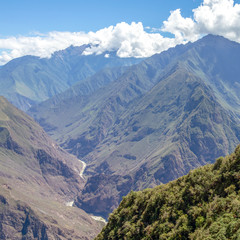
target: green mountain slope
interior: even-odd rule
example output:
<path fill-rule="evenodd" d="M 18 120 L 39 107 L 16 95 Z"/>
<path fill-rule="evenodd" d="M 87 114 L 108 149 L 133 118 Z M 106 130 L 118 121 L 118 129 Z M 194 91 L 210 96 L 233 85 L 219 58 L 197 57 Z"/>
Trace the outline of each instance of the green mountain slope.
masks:
<path fill-rule="evenodd" d="M 29 111 L 34 117 L 65 149 L 79 157 L 88 164 L 86 171 L 88 179 L 83 191 L 79 195 L 76 204 L 87 211 L 93 212 L 106 216 L 117 206 L 123 196 L 127 194 L 131 189 L 138 190 L 170 181 L 185 174 L 190 170 L 210 162 L 221 155 L 225 155 L 232 151 L 239 142 L 240 138 L 240 104 L 238 90 L 240 70 L 237 66 L 240 54 L 240 45 L 218 36 L 209 35 L 197 42 L 179 46 L 145 60 L 137 65 L 130 67 L 115 79 L 102 87 L 86 94 L 82 93 L 79 89 L 74 92 L 74 87 L 65 94 L 61 94 L 58 99 L 52 99 Z M 91 78 L 99 79 L 98 73 Z"/>
<path fill-rule="evenodd" d="M 90 76 L 104 68 L 127 66 L 134 64 L 140 61 L 140 59 L 130 58 L 120 58 L 115 55 L 115 53 L 109 53 L 109 58 L 105 57 L 106 53 L 99 55 L 92 55 L 86 56 L 82 54 L 89 45 L 84 45 L 80 47 L 70 47 L 62 51 L 59 51 L 53 54 L 50 59 L 42 58 L 44 59 L 32 56 L 27 56 L 12 60 L 12 61 L 1 67 L 0 72 L 0 95 L 4 96 L 16 106 L 22 110 L 26 110 L 35 104 L 43 101 L 55 95 L 64 91 L 77 82 L 83 80 L 87 77 Z"/>
<path fill-rule="evenodd" d="M 34 122 L 31 118 L 13 106 L 4 98 L 0 96 L 0 220 L 0 233 L 1 239 L 32 239 L 36 238 L 41 239 L 92 239 L 101 228 L 101 225 L 95 221 L 83 211 L 75 207 L 67 207 L 66 203 L 72 201 L 84 185 L 84 181 L 79 175 L 82 165 L 77 158 L 69 154 L 58 146 L 55 142 L 51 140 L 38 124 Z"/>
<path fill-rule="evenodd" d="M 167 184 L 159 186 L 153 189 L 147 189 L 141 192 L 131 192 L 128 196 L 124 197 L 118 208 L 110 215 L 108 223 L 96 239 L 140 239 L 210 239 L 222 239 L 239 239 L 240 232 L 240 147 L 239 145 L 233 154 L 224 158 L 222 157 L 216 160 L 215 164 L 202 167 L 192 171 L 187 175 Z"/>

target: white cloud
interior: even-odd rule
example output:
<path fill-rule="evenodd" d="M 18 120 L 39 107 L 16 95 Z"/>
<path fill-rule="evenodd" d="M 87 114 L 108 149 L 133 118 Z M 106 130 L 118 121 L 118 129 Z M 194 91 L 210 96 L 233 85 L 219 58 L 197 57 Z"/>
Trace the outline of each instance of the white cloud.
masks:
<path fill-rule="evenodd" d="M 194 18 L 196 22 L 198 32 L 203 34 L 204 33 L 209 33 L 221 35 L 229 38 L 236 41 L 240 42 L 240 4 L 234 4 L 234 0 L 204 0 L 203 4 L 193 11 L 194 13 Z"/>
<path fill-rule="evenodd" d="M 212 34 L 221 35 L 235 41 L 240 42 L 240 4 L 235 4 L 233 0 L 204 0 L 202 4 L 197 8 L 193 10 L 193 18 L 183 18 L 179 9 L 172 11 L 170 16 L 167 21 L 164 21 L 162 30 L 164 31 L 173 33 L 175 36 L 175 38 L 181 39 L 187 41 L 197 40 L 200 36 L 211 33 Z"/>
<path fill-rule="evenodd" d="M 163 37 L 158 33 L 147 33 L 144 29 L 142 23 L 134 23 L 129 24 L 122 22 L 115 26 L 111 26 L 100 30 L 95 33 L 91 32 L 89 33 L 90 41 L 98 44 L 94 47 L 90 48 L 85 51 L 85 54 L 90 54 L 95 53 L 100 54 L 106 51 L 117 51 L 118 56 L 123 57 L 147 57 L 164 50 L 176 44 L 174 39 L 168 39 Z"/>
<path fill-rule="evenodd" d="M 199 35 L 197 31 L 196 30 L 196 24 L 193 19 L 189 18 L 183 18 L 181 15 L 181 10 L 179 9 L 176 10 L 171 12 L 171 14 L 167 21 L 164 21 L 162 30 L 166 32 L 169 32 L 175 35 L 175 38 L 179 40 L 177 41 L 184 42 L 185 40 L 190 41 L 194 41 L 198 39 L 199 37 Z"/>
<path fill-rule="evenodd" d="M 206 34 L 210 33 L 224 36 L 235 41 L 240 42 L 240 4 L 236 4 L 233 0 L 203 0 L 202 4 L 193 11 L 193 16 L 185 18 L 182 16 L 180 8 L 171 12 L 169 18 L 163 22 L 162 31 L 171 33 L 176 37 L 170 38 L 164 37 L 159 33 L 159 29 L 148 27 L 144 28 L 141 22 L 137 23 L 133 22 L 130 24 L 124 22 L 119 23 L 115 26 L 110 26 L 95 32 L 83 33 L 85 32 L 51 32 L 45 35 L 39 33 L 29 37 L 24 36 L 12 37 L 5 39 L 0 39 L 0 64 L 4 64 L 14 58 L 26 55 L 33 55 L 41 57 L 50 57 L 53 52 L 59 50 L 66 48 L 71 45 L 78 46 L 91 43 L 93 47 L 86 50 L 84 54 L 100 54 L 106 51 L 116 51 L 120 57 L 148 57 L 181 43 L 189 41 L 194 41 Z"/>

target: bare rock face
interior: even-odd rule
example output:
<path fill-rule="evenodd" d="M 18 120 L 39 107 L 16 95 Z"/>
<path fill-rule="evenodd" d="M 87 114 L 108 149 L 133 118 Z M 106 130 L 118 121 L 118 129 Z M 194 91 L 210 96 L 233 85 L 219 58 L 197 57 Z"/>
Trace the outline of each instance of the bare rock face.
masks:
<path fill-rule="evenodd" d="M 10 133 L 7 128 L 3 127 L 0 127 L 0 134 L 1 138 L 0 143 L 0 147 L 7 148 L 5 149 L 11 150 L 18 154 L 22 154 L 20 146 L 13 140 L 10 134 Z"/>
<path fill-rule="evenodd" d="M 93 213 L 97 215 L 100 215 L 106 218 L 108 217 L 108 213 L 113 211 L 118 205 L 121 198 L 127 194 L 131 190 L 133 183 L 132 177 L 128 176 L 98 174 L 88 179 L 88 180 L 83 191 L 79 193 L 75 203 L 79 208 L 83 209 L 88 212 Z"/>
<path fill-rule="evenodd" d="M 7 191 L 0 186 L 0 239 L 3 240 L 11 239 L 16 240 L 40 239 L 44 240 L 67 239 L 77 239 L 90 240 L 94 238 L 104 225 L 99 222 L 97 222 L 90 217 L 84 212 L 77 208 L 67 207 L 62 204 L 51 202 L 51 204 L 57 204 L 57 208 L 50 206 L 44 206 L 41 202 L 46 200 L 39 200 L 39 206 L 34 206 L 31 201 L 31 196 L 28 200 L 31 202 L 28 204 L 19 200 L 15 200 L 9 195 L 13 190 Z M 59 207 L 61 207 L 62 211 L 58 211 Z M 55 214 L 51 213 L 54 211 Z"/>
<path fill-rule="evenodd" d="M 37 238 L 46 240 L 49 239 L 48 235 L 51 235 L 47 233 L 49 227 L 46 226 L 34 213 L 31 209 L 25 206 L 22 206 L 19 204 L 16 209 L 8 209 L 3 213 L 1 213 L 1 226 L 2 238 L 0 239 L 32 239 Z M 57 230 L 54 234 L 57 239 Z"/>
<path fill-rule="evenodd" d="M 30 206 L 20 201 L 16 202 L 11 199 L 10 203 L 6 202 L 5 196 L 0 195 L 1 202 L 0 204 L 1 208 L 0 213 L 0 218 L 1 222 L 0 227 L 0 235 L 2 240 L 9 239 L 17 240 L 18 239 L 30 240 L 31 239 L 40 239 L 44 240 L 55 239 L 66 239 L 69 237 L 69 233 L 67 229 L 60 229 L 58 226 L 56 221 L 52 218 L 49 222 L 43 219 L 33 211 Z M 2 201 L 3 197 L 5 200 Z M 74 237 L 74 235 L 71 236 Z"/>

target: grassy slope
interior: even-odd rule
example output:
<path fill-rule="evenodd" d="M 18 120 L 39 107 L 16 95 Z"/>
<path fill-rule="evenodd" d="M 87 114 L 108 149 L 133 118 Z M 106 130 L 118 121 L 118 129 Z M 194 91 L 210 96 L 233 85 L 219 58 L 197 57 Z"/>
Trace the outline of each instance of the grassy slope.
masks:
<path fill-rule="evenodd" d="M 187 175 L 167 184 L 159 186 L 153 189 L 147 189 L 141 192 L 131 192 L 128 196 L 124 197 L 118 208 L 110 215 L 108 224 L 102 231 L 96 239 L 140 239 L 215 239 L 223 240 L 226 239 L 239 239 L 240 233 L 240 148 L 239 145 L 234 153 L 224 158 L 218 158 L 214 165 L 207 165 L 192 171 Z"/>

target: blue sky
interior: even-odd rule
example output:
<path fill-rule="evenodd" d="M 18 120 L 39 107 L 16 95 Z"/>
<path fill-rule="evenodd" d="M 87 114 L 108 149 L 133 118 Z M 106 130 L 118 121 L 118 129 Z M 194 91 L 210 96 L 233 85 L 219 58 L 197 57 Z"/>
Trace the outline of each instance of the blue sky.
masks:
<path fill-rule="evenodd" d="M 145 0 L 82 0 L 5 0 L 0 3 L 1 14 L 0 15 L 0 37 L 5 37 L 30 34 L 33 32 L 39 32 L 44 33 L 52 31 L 85 31 L 85 32 L 98 30 L 105 27 L 116 24 L 123 21 L 129 23 L 134 22 L 142 22 L 144 26 L 150 26 L 156 28 L 160 28 L 163 21 L 167 19 L 171 12 L 169 11 L 181 8 L 183 16 L 192 16 L 192 9 L 200 5 L 201 1 L 199 0 Z"/>
<path fill-rule="evenodd" d="M 41 57 L 50 57 L 53 52 L 69 47 L 70 45 L 77 46 L 84 44 L 90 44 L 92 47 L 85 50 L 84 54 L 100 54 L 106 51 L 116 51 L 119 57 L 148 57 L 156 53 L 159 53 L 177 45 L 195 41 L 207 34 L 221 35 L 229 39 L 240 43 L 240 0 L 120 0 L 35 0 L 2 0 L 0 4 L 0 66 L 15 58 L 27 55 L 33 55 Z"/>

